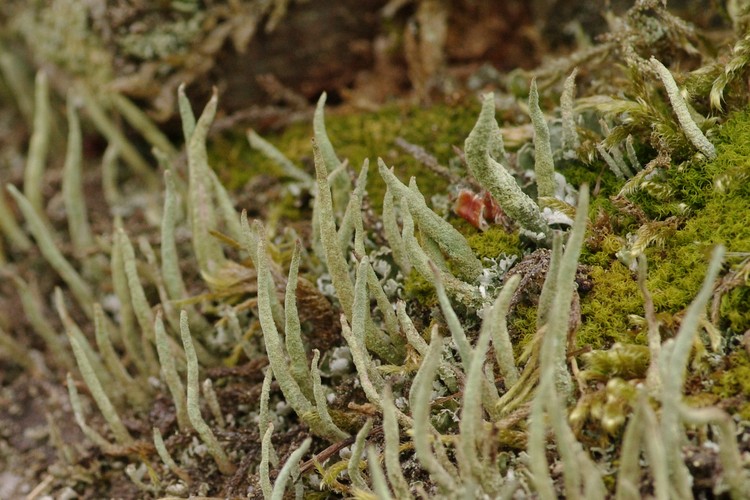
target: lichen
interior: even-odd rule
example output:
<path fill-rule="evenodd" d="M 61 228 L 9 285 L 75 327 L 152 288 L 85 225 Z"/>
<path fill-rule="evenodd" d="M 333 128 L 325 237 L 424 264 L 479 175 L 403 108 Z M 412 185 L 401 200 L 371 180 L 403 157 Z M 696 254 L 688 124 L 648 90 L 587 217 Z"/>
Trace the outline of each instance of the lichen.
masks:
<path fill-rule="evenodd" d="M 402 179 L 418 176 L 425 195 L 428 199 L 434 194 L 446 193 L 448 185 L 447 180 L 425 169 L 423 165 L 410 155 L 394 147 L 397 136 L 418 144 L 430 144 L 430 152 L 444 165 L 450 164 L 456 155 L 451 146 L 460 144 L 471 129 L 476 117 L 477 106 L 451 107 L 440 105 L 424 108 L 388 105 L 375 112 L 363 112 L 342 114 L 331 112 L 326 117 L 326 130 L 340 157 L 347 158 L 351 169 L 357 173 L 364 159 L 379 154 L 396 167 L 396 174 Z M 281 173 L 277 165 L 257 151 L 252 150 L 244 137 L 229 133 L 219 137 L 212 144 L 210 152 L 214 166 L 231 189 L 237 189 L 243 186 L 251 177 L 260 173 L 272 175 Z M 295 164 L 304 166 L 308 172 L 312 171 L 312 159 L 310 149 L 311 123 L 297 123 L 289 126 L 282 133 L 271 138 L 271 142 Z M 369 198 L 374 209 L 380 210 L 385 189 L 385 183 L 374 175 L 368 187 Z"/>
<path fill-rule="evenodd" d="M 137 190 L 159 178 L 119 126 L 121 116 L 145 142 L 163 150 L 155 155 L 168 170 L 165 200 L 150 190 L 142 209 L 124 195 L 112 212 L 85 210 L 104 234 L 90 242 L 91 262 L 102 258 L 112 272 L 78 273 L 90 259 L 64 243 L 81 223 L 79 212 L 68 229 L 52 227 L 38 169 L 25 182 L 24 191 L 38 196 L 32 204 L 15 186 L 8 187 L 46 264 L 21 243 L 8 255 L 25 272 L 53 271 L 68 288 L 55 291 L 55 304 L 73 349 L 53 368 L 71 370 L 66 380 L 76 423 L 107 461 L 116 454 L 142 495 L 169 494 L 176 478 L 188 482 L 180 492 L 193 495 L 244 495 L 259 483 L 264 497 L 282 498 L 290 481 L 299 496 L 318 487 L 347 496 L 389 495 L 418 496 L 420 485 L 437 498 L 536 495 L 546 500 L 562 495 L 587 498 L 690 495 L 697 475 L 681 443 L 717 440 L 710 458 L 721 465 L 707 488 L 724 488 L 740 499 L 750 480 L 739 454 L 735 416 L 748 417 L 750 362 L 740 337 L 750 325 L 743 308 L 748 296 L 747 259 L 750 246 L 748 170 L 750 111 L 703 119 L 708 96 L 696 95 L 692 114 L 672 79 L 692 78 L 647 61 L 642 42 L 625 23 L 602 45 L 610 56 L 620 47 L 627 71 L 583 57 L 588 77 L 611 79 L 627 87 L 615 97 L 596 95 L 572 103 L 572 78 L 564 85 L 565 145 L 556 119 L 549 120 L 538 103 L 556 102 L 553 78 L 540 71 L 531 92 L 532 121 L 536 130 L 536 185 L 532 169 L 530 126 L 508 126 L 510 155 L 501 139 L 492 94 L 459 108 L 385 106 L 379 112 L 323 115 L 323 94 L 311 125 L 295 125 L 279 136 L 266 133 L 270 162 L 232 131 L 213 140 L 209 133 L 218 98 L 215 94 L 197 123 L 181 86 L 178 96 L 187 150 L 187 172 L 176 150 L 143 113 L 106 91 L 83 94 L 90 120 L 110 143 L 124 148 L 131 183 L 141 182 L 139 167 L 152 175 Z M 689 30 L 655 0 L 643 0 L 626 15 L 630 24 L 644 29 L 648 41 L 669 46 L 676 54 L 693 49 Z M 445 199 L 464 186 L 494 195 L 506 211 L 481 232 L 447 212 Z M 264 173 L 276 193 L 254 191 L 243 199 L 268 223 L 249 223 L 246 209 L 240 215 L 220 179 L 237 188 L 261 178 Z M 19 358 L 3 360 L 35 373 L 35 354 L 3 332 L 2 340 Z M 435 160 L 418 160 L 394 149 L 399 135 L 410 144 L 425 144 Z M 29 320 L 51 352 L 66 348 L 44 322 Z M 75 380 L 81 376 L 107 423 L 91 418 Z M 79 455 L 59 461 L 69 479 L 91 459 Z M 40 311 L 24 281 L 16 279 L 26 311 Z M 67 173 L 63 190 L 81 194 L 83 177 Z M 367 179 L 368 160 L 378 153 L 380 178 Z M 382 414 L 385 447 L 373 427 Z M 109 309 L 94 302 L 114 290 Z M 466 138 L 466 160 L 452 148 Z M 351 444 L 350 455 L 330 460 L 341 448 Z M 604 81 L 579 93 L 610 89 Z M 95 330 L 98 352 L 85 336 Z M 512 120 L 528 121 L 524 113 L 509 113 Z M 153 446 L 164 464 L 152 465 Z M 151 245 L 161 244 L 161 266 Z M 204 401 L 214 418 L 204 421 Z M 108 427 L 116 445 L 99 431 Z M 710 424 L 716 432 L 692 431 Z M 655 69 L 669 89 L 665 95 Z M 315 456 L 300 464 L 310 448 Z"/>

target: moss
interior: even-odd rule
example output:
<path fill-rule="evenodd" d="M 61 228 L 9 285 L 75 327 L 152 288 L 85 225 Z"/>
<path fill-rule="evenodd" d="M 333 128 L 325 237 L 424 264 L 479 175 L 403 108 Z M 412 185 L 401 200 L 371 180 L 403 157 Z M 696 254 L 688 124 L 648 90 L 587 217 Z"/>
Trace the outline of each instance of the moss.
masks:
<path fill-rule="evenodd" d="M 676 312 L 684 308 L 697 292 L 704 277 L 709 254 L 712 248 L 718 244 L 724 245 L 729 252 L 747 252 L 750 247 L 750 226 L 747 222 L 747 215 L 750 211 L 750 196 L 734 196 L 730 194 L 715 193 L 705 206 L 668 240 L 664 248 L 652 248 L 646 251 L 650 263 L 649 286 L 653 293 L 657 310 L 671 312 Z M 747 287 L 736 289 L 722 300 L 721 314 L 728 322 L 732 330 L 739 333 L 748 327 L 748 319 L 737 313 L 737 307 L 741 306 L 743 297 L 747 297 Z"/>
<path fill-rule="evenodd" d="M 618 377 L 627 380 L 645 377 L 650 361 L 650 352 L 647 346 L 631 344 L 618 344 L 607 350 L 594 350 L 582 356 L 585 362 L 585 379 L 590 380 L 608 381 L 614 377 Z"/>
<path fill-rule="evenodd" d="M 524 304 L 519 304 L 515 311 L 511 311 L 510 318 L 508 322 L 509 330 L 511 334 L 514 351 L 514 357 L 518 359 L 528 344 L 533 338 L 536 332 L 537 307 Z"/>
<path fill-rule="evenodd" d="M 669 199 L 658 199 L 641 191 L 630 197 L 649 217 L 659 220 L 679 213 L 684 218 L 662 244 L 649 247 L 645 252 L 649 262 L 648 286 L 652 293 L 657 311 L 669 315 L 682 311 L 695 296 L 705 275 L 708 258 L 713 247 L 721 243 L 730 252 L 747 252 L 750 247 L 750 226 L 747 222 L 747 215 L 750 211 L 750 189 L 746 180 L 750 174 L 750 110 L 734 114 L 718 131 L 717 158 L 711 162 L 694 159 L 664 171 L 655 181 L 664 185 L 669 193 Z M 626 314 L 642 314 L 641 299 L 634 281 L 622 266 L 608 263 L 618 248 L 621 236 L 636 229 L 625 224 L 616 229 L 616 233 L 606 234 L 597 239 L 596 251 L 583 251 L 582 262 L 594 266 L 594 291 L 583 301 L 584 322 L 578 340 L 597 343 L 619 337 L 614 332 L 627 330 Z M 750 297 L 750 291 L 746 285 L 729 292 L 721 301 L 721 326 L 739 334 L 750 327 L 750 320 L 740 311 Z M 597 340 L 595 330 L 599 330 L 604 339 Z"/>
<path fill-rule="evenodd" d="M 710 248 L 707 244 L 697 241 L 683 241 L 684 234 L 678 232 L 674 239 L 680 241 L 674 241 L 665 249 L 653 248 L 646 251 L 649 264 L 648 287 L 652 294 L 657 311 L 662 312 L 676 313 L 686 307 L 699 289 L 707 267 L 707 255 Z"/>
<path fill-rule="evenodd" d="M 650 218 L 660 220 L 676 215 L 683 215 L 686 211 L 694 212 L 704 207 L 711 197 L 713 192 L 713 181 L 719 172 L 723 170 L 716 162 L 707 162 L 696 158 L 674 167 L 660 171 L 651 176 L 650 183 L 658 187 L 645 188 L 636 192 L 630 197 Z"/>
<path fill-rule="evenodd" d="M 750 108 L 734 113 L 722 126 L 719 130 L 717 137 L 719 143 L 717 147 L 717 157 L 714 162 L 716 169 L 724 172 L 736 169 L 738 174 L 741 169 L 747 174 L 750 169 Z M 735 185 L 732 191 L 747 195 L 749 191 L 747 185 Z"/>
<path fill-rule="evenodd" d="M 597 243 L 598 251 L 594 252 L 587 248 L 582 251 L 580 262 L 586 265 L 596 266 L 604 268 L 608 267 L 616 258 L 616 253 L 623 247 L 624 239 L 612 233 L 609 233 L 602 236 Z"/>
<path fill-rule="evenodd" d="M 621 187 L 622 181 L 618 181 L 614 175 L 603 162 L 584 163 L 579 161 L 564 161 L 560 162 L 556 162 L 556 170 L 565 176 L 566 181 L 575 188 L 579 188 L 583 184 L 588 184 L 592 189 L 598 185 L 600 189 L 598 193 L 602 200 L 606 200 L 610 196 L 616 194 Z M 598 198 L 593 198 L 592 202 L 596 200 Z"/>
<path fill-rule="evenodd" d="M 641 190 L 630 198 L 651 218 L 662 219 L 680 212 L 682 203 L 693 212 L 662 248 L 652 247 L 646 251 L 649 261 L 649 284 L 658 312 L 674 314 L 685 308 L 696 294 L 705 275 L 707 256 L 714 244 L 723 243 L 731 251 L 741 252 L 750 250 L 750 231 L 744 214 L 750 213 L 750 189 L 744 179 L 750 172 L 750 141 L 741 139 L 750 136 L 750 110 L 734 114 L 718 131 L 718 157 L 713 163 L 694 159 L 663 172 L 659 180 L 671 194 L 670 200 L 660 200 Z M 419 184 L 428 199 L 431 194 L 445 192 L 447 181 L 430 173 L 420 163 L 394 147 L 394 139 L 400 135 L 410 142 L 423 145 L 445 165 L 453 156 L 451 145 L 461 144 L 476 119 L 477 105 L 462 108 L 439 106 L 430 109 L 386 107 L 376 113 L 341 114 L 329 110 L 327 117 L 328 132 L 340 158 L 348 158 L 356 171 L 364 158 L 383 153 L 388 163 L 396 165 L 399 176 L 405 181 L 410 175 L 419 175 Z M 629 314 L 643 315 L 641 298 L 633 274 L 613 258 L 624 242 L 622 234 L 636 230 L 635 220 L 618 212 L 607 196 L 619 189 L 621 183 L 606 170 L 600 177 L 601 192 L 591 205 L 592 218 L 602 212 L 617 218 L 611 231 L 599 237 L 595 248 L 584 249 L 580 262 L 592 266 L 593 290 L 581 300 L 582 326 L 578 335 L 579 344 L 602 348 L 615 341 L 626 342 L 640 341 L 628 319 Z M 250 148 L 243 135 L 225 135 L 213 142 L 212 162 L 229 186 L 239 187 L 252 176 L 260 174 L 279 175 L 279 168 Z M 480 258 L 522 254 L 518 234 L 510 234 L 496 226 L 481 234 L 468 226 L 464 232 L 474 253 Z M 308 123 L 289 126 L 280 136 L 267 137 L 295 163 L 309 166 L 311 128 Z M 736 333 L 750 328 L 750 320 L 741 311 L 741 305 L 750 300 L 750 288 L 744 286 L 733 290 L 724 297 L 720 310 L 723 324 Z M 572 185 L 595 184 L 600 174 L 600 167 L 579 162 L 566 162 L 558 167 Z M 405 282 L 406 294 L 428 307 L 435 304 L 434 289 L 428 281 L 413 273 Z M 383 186 L 379 176 L 372 175 L 368 187 L 373 207 L 379 208 L 382 201 Z M 528 311 L 516 315 L 516 331 L 534 332 L 535 316 Z M 305 215 L 290 197 L 285 197 L 283 217 L 298 218 Z M 714 186 L 720 179 L 725 183 L 724 192 L 717 191 Z"/>
<path fill-rule="evenodd" d="M 610 474 L 603 475 L 602 479 L 605 487 L 608 492 L 615 492 L 615 487 L 617 483 L 617 478 L 615 474 L 612 473 Z"/>
<path fill-rule="evenodd" d="M 581 307 L 582 323 L 577 335 L 577 342 L 579 346 L 589 346 L 595 349 L 607 348 L 613 342 L 644 344 L 645 340 L 641 334 L 635 331 L 629 319 L 629 315 L 644 315 L 642 299 L 635 278 L 629 269 L 617 261 L 612 261 L 608 267 L 593 266 L 590 270 L 590 276 L 593 282 L 593 288 L 581 300 Z"/>
<path fill-rule="evenodd" d="M 424 278 L 416 270 L 412 270 L 410 274 L 404 279 L 404 292 L 406 297 L 417 302 L 424 307 L 432 307 L 437 306 L 438 302 L 436 291 L 433 283 Z"/>
<path fill-rule="evenodd" d="M 734 352 L 726 358 L 727 367 L 723 370 L 715 373 L 711 376 L 713 382 L 712 393 L 717 395 L 723 400 L 737 399 L 738 403 L 737 413 L 744 420 L 750 420 L 750 356 L 743 350 Z"/>
<path fill-rule="evenodd" d="M 505 256 L 515 255 L 520 257 L 522 253 L 520 246 L 520 241 L 518 233 L 509 233 L 499 226 L 489 227 L 487 231 L 468 236 L 467 241 L 477 257 L 481 258 L 496 258 L 504 254 Z"/>
<path fill-rule="evenodd" d="M 750 175 L 750 123 L 750 109 L 736 113 L 719 128 L 714 140 L 717 145 L 717 158 L 710 162 L 695 158 L 661 172 L 652 180 L 662 185 L 669 194 L 668 198 L 654 197 L 643 189 L 630 197 L 652 218 L 662 219 L 672 215 L 681 215 L 686 208 L 692 211 L 697 211 L 708 205 L 719 193 L 713 188 L 718 184 L 724 184 L 727 194 L 745 196 L 750 192 L 746 182 L 742 182 Z"/>
<path fill-rule="evenodd" d="M 253 175 L 265 174 L 276 177 L 282 174 L 281 169 L 270 161 L 258 162 L 254 151 L 252 151 L 243 134 L 231 132 L 218 135 L 207 144 L 207 150 L 209 157 L 209 164 L 217 173 L 227 189 L 235 191 L 240 189 Z"/>
<path fill-rule="evenodd" d="M 723 298 L 720 308 L 720 315 L 727 323 L 730 330 L 734 332 L 744 332 L 750 330 L 750 316 L 747 312 L 747 304 L 750 304 L 750 286 L 747 286 L 746 280 L 746 286 L 742 286 L 731 291 Z"/>
<path fill-rule="evenodd" d="M 372 162 L 381 155 L 388 165 L 395 165 L 397 175 L 405 182 L 411 176 L 417 176 L 420 188 L 427 199 L 433 194 L 447 192 L 448 182 L 431 172 L 413 158 L 395 146 L 395 139 L 399 137 L 423 147 L 445 166 L 455 155 L 452 149 L 453 145 L 461 146 L 472 128 L 478 112 L 478 103 L 455 106 L 440 105 L 429 108 L 386 106 L 376 112 L 362 112 L 354 113 L 338 112 L 332 108 L 326 109 L 326 126 L 328 134 L 340 159 L 348 159 L 351 169 L 358 172 L 366 157 Z M 262 174 L 277 175 L 281 173 L 278 167 L 258 152 L 251 149 L 244 134 L 226 134 L 214 140 L 210 147 L 211 163 L 221 174 L 229 189 L 239 189 L 254 175 Z M 264 134 L 264 138 L 280 150 L 293 162 L 311 172 L 311 147 L 312 127 L 310 123 L 291 124 L 280 135 Z M 371 175 L 368 184 L 368 191 L 372 206 L 379 210 L 386 187 L 378 175 Z"/>
<path fill-rule="evenodd" d="M 586 243 L 581 252 L 580 263 L 586 265 L 598 266 L 606 268 L 616 259 L 616 253 L 621 250 L 625 243 L 624 235 L 630 232 L 635 232 L 640 225 L 631 214 L 624 213 L 618 209 L 609 197 L 600 194 L 591 200 L 589 211 L 589 225 Z"/>

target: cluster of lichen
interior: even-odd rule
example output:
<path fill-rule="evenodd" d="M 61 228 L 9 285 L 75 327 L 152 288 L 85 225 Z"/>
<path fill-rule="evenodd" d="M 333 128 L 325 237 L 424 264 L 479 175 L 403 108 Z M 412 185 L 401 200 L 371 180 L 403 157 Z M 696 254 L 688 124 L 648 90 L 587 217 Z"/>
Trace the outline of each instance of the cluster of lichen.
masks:
<path fill-rule="evenodd" d="M 182 82 L 193 83 L 208 74 L 215 66 L 215 62 L 225 44 L 230 43 L 236 52 L 243 53 L 259 31 L 272 32 L 286 14 L 291 0 L 256 0 L 201 2 L 193 0 L 176 0 L 152 5 L 121 1 L 98 1 L 83 5 L 74 0 L 56 0 L 35 4 L 10 0 L 0 5 L 0 21 L 4 25 L 0 37 L 0 50 L 7 64 L 23 64 L 22 58 L 14 52 L 22 47 L 37 64 L 55 64 L 65 77 L 65 83 L 57 81 L 62 89 L 70 78 L 99 91 L 105 86 L 115 88 L 120 92 L 148 100 L 152 113 L 165 120 L 174 114 L 176 88 Z M 157 76 L 162 79 L 162 85 L 156 85 L 154 80 Z M 100 97 L 106 102 L 106 91 Z"/>
<path fill-rule="evenodd" d="M 61 251 L 45 213 L 41 190 L 50 126 L 45 77 L 38 78 L 34 110 L 36 119 L 22 191 L 8 187 L 40 252 L 65 284 L 53 300 L 74 356 L 40 311 L 41 306 L 20 276 L 14 276 L 27 316 L 64 369 L 79 372 L 106 421 L 114 443 L 88 423 L 73 376 L 67 378 L 74 415 L 85 435 L 107 454 L 129 456 L 128 475 L 141 489 L 154 495 L 195 493 L 196 478 L 184 449 L 168 449 L 160 428 L 134 438 L 120 416 L 129 406 L 142 414 L 158 393 L 170 395 L 176 411 L 172 434 L 197 435 L 223 475 L 237 474 L 237 464 L 251 460 L 254 480 L 266 498 L 281 498 L 290 478 L 300 494 L 314 479 L 300 472 L 299 462 L 312 446 L 319 453 L 329 443 L 351 442 L 350 455 L 337 463 L 317 463 L 319 487 L 358 497 L 407 498 L 422 494 L 452 498 L 525 495 L 640 498 L 642 475 L 657 498 L 687 498 L 691 493 L 691 477 L 681 451 L 687 426 L 710 424 L 718 438 L 722 472 L 712 486 L 740 499 L 749 486 L 747 466 L 737 447 L 733 417 L 717 408 L 692 407 L 682 400 L 691 350 L 695 348 L 692 366 L 704 371 L 711 352 L 733 349 L 723 373 L 713 376 L 713 392 L 725 399 L 745 392 L 746 353 L 729 345 L 748 325 L 739 308 L 747 294 L 746 145 L 737 138 L 750 122 L 747 113 L 737 113 L 719 128 L 687 107 L 668 71 L 657 60 L 639 59 L 636 51 L 628 62 L 653 83 L 627 99 L 582 100 L 586 112 L 606 112 L 611 123 L 588 129 L 572 97 L 575 74 L 564 84 L 560 128 L 549 130 L 533 81 L 528 104 L 534 131 L 535 196 L 521 190 L 510 168 L 524 163 L 521 150 L 514 159 L 505 151 L 491 94 L 484 95 L 477 125 L 465 132 L 466 168 L 521 229 L 516 235 L 496 227 L 481 234 L 451 222 L 433 210 L 414 177 L 407 184 L 379 158 L 380 189 L 369 188 L 367 160 L 353 182 L 326 131 L 321 98 L 313 124 L 314 176 L 292 163 L 272 145 L 251 132 L 250 144 L 276 162 L 292 193 L 313 193 L 311 239 L 302 243 L 295 232 L 269 234 L 264 224 L 239 214 L 209 163 L 206 138 L 218 104 L 215 95 L 197 120 L 182 90 L 178 96 L 187 154 L 186 176 L 178 175 L 176 150 L 147 119 L 119 96 L 109 96 L 123 115 L 154 147 L 165 168 L 163 206 L 150 208 L 160 214 L 158 258 L 149 238 L 138 237 L 139 260 L 120 215 L 109 238 L 92 238 L 81 183 L 81 137 L 75 104 L 80 96 L 92 122 L 135 170 L 144 161 L 82 86 L 68 101 L 68 150 L 62 189 L 75 265 Z M 214 427 L 205 422 L 200 403 L 200 370 L 217 364 L 217 356 L 236 360 L 240 349 L 251 362 L 265 354 L 269 361 L 256 414 L 261 450 L 259 461 L 242 458 L 243 449 L 223 439 L 220 429 L 239 425 L 236 414 L 226 419 L 209 377 L 201 387 Z M 300 321 L 309 298 L 339 314 L 344 355 L 307 349 L 315 334 Z M 573 207 L 570 184 L 558 172 L 574 177 L 591 151 L 597 151 L 613 172 L 604 180 L 621 193 L 609 202 L 589 201 L 589 187 L 581 186 Z M 319 441 L 306 440 L 286 460 L 273 484 L 270 471 L 282 463 L 273 446 L 277 426 L 301 420 Z M 338 405 L 329 383 L 340 366 L 362 388 L 355 406 Z M 587 447 L 611 440 L 619 444 L 616 482 L 608 481 Z M 30 250 L 29 238 L 5 205 L 1 225 L 16 257 Z M 185 261 L 199 274 L 209 292 L 191 301 L 184 281 Z M 524 276 L 497 264 L 500 254 L 519 261 L 536 254 L 538 261 Z M 0 339 L 19 362 L 32 369 L 35 362 L 12 336 L 2 332 Z M 96 351 L 71 316 L 69 298 L 94 327 Z M 725 275 L 714 293 L 724 251 L 742 262 Z M 95 299 L 103 289 L 111 289 L 118 305 L 107 314 Z M 114 207 L 126 208 L 106 172 L 102 175 Z M 683 28 L 655 4 L 664 31 Z M 579 270 L 594 281 L 590 293 L 575 290 Z M 270 393 L 275 379 L 286 403 L 273 410 Z M 192 251 L 178 245 L 176 232 L 188 226 Z M 656 134 L 642 136 L 643 121 L 657 118 Z M 726 88 L 740 70 L 713 79 Z M 371 435 L 375 422 L 382 422 L 382 440 Z M 317 289 L 300 274 L 300 269 L 319 280 Z M 561 134 L 561 150 L 551 147 L 556 130 Z M 362 207 L 367 200 L 380 212 L 377 217 Z M 150 443 L 164 466 L 154 466 Z M 641 4 L 631 15 L 644 22 Z M 710 129 L 707 140 L 696 121 Z M 289 262 L 288 275 L 276 261 Z M 710 318 L 704 312 L 713 295 Z"/>

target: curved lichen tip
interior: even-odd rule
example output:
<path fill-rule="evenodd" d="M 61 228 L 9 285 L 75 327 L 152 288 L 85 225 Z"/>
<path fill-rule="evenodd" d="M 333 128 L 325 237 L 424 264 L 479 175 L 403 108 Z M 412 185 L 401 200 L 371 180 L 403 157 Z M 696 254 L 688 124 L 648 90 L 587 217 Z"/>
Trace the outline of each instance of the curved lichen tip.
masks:
<path fill-rule="evenodd" d="M 500 131 L 494 116 L 495 111 L 494 96 L 491 92 L 483 96 L 482 110 L 474 127 L 465 142 L 465 153 L 467 165 L 470 172 L 483 188 L 487 189 L 507 214 L 511 217 L 524 229 L 526 234 L 536 241 L 545 242 L 549 240 L 551 232 L 538 206 L 530 197 L 523 192 L 511 174 L 497 161 L 490 155 L 494 151 L 493 142 L 497 142 L 497 136 L 493 140 L 493 135 L 499 136 Z"/>
<path fill-rule="evenodd" d="M 680 126 L 688 139 L 707 159 L 712 160 L 716 158 L 716 148 L 701 131 L 690 112 L 687 103 L 683 97 L 670 71 L 659 60 L 652 56 L 650 59 L 650 63 L 662 81 L 666 90 L 668 97 L 677 118 Z"/>

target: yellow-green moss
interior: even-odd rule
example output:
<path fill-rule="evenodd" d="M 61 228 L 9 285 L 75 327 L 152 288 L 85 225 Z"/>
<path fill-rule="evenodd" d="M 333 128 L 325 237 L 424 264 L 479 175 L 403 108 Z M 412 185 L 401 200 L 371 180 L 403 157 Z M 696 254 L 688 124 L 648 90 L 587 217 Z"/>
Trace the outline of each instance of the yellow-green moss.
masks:
<path fill-rule="evenodd" d="M 523 352 L 527 345 L 533 338 L 536 332 L 537 308 L 538 307 L 524 304 L 519 304 L 515 310 L 511 312 L 509 322 L 509 330 L 512 336 L 512 340 L 514 351 L 514 356 L 517 360 Z"/>
<path fill-rule="evenodd" d="M 683 214 L 686 209 L 693 212 L 700 211 L 714 200 L 718 194 L 714 187 L 723 177 L 727 177 L 728 194 L 748 193 L 747 183 L 740 181 L 750 175 L 750 109 L 736 113 L 720 127 L 712 139 L 717 147 L 717 158 L 710 162 L 698 158 L 694 158 L 681 164 L 676 164 L 652 177 L 651 181 L 665 187 L 659 192 L 669 192 L 669 197 L 654 197 L 644 189 L 629 196 L 650 218 L 663 219 L 669 216 Z"/>
<path fill-rule="evenodd" d="M 650 362 L 650 352 L 647 346 L 631 344 L 618 344 L 607 350 L 595 350 L 583 355 L 585 379 L 592 380 L 607 381 L 613 377 L 617 377 L 627 380 L 638 378 L 644 378 Z"/>
<path fill-rule="evenodd" d="M 259 160 L 260 154 L 251 149 L 244 134 L 235 132 L 229 132 L 216 135 L 208 142 L 207 147 L 209 158 L 209 164 L 216 171 L 222 182 L 229 190 L 234 191 L 240 190 L 249 179 L 256 175 L 264 174 L 274 177 L 280 177 L 283 173 L 280 167 L 266 159 Z"/>
<path fill-rule="evenodd" d="M 617 193 L 621 186 L 622 181 L 618 181 L 613 172 L 600 161 L 589 164 L 576 160 L 568 160 L 556 162 L 555 167 L 558 172 L 565 176 L 566 181 L 572 186 L 578 189 L 582 184 L 586 184 L 592 189 L 598 185 L 599 189 L 597 196 L 601 196 L 600 200 L 607 200 L 609 196 Z M 595 197 L 592 201 L 592 208 L 596 199 Z"/>
<path fill-rule="evenodd" d="M 499 226 L 494 226 L 483 232 L 474 234 L 467 237 L 469 245 L 477 257 L 482 258 L 496 258 L 502 255 L 510 256 L 511 255 L 521 256 L 522 252 L 518 233 L 509 233 Z"/>
<path fill-rule="evenodd" d="M 712 375 L 711 378 L 714 383 L 711 392 L 717 395 L 724 400 L 740 397 L 738 409 L 738 413 L 743 420 L 750 420 L 750 358 L 745 350 L 735 352 L 726 357 L 727 368 Z"/>
<path fill-rule="evenodd" d="M 720 315 L 723 320 L 727 322 L 731 331 L 739 333 L 750 330 L 750 314 L 748 311 L 748 304 L 750 304 L 750 287 L 746 282 L 745 286 L 742 286 L 731 291 L 723 298 L 720 308 Z"/>
<path fill-rule="evenodd" d="M 395 146 L 395 140 L 398 136 L 423 147 L 445 166 L 455 155 L 452 150 L 453 145 L 461 146 L 465 138 L 471 130 L 479 110 L 477 102 L 460 106 L 439 105 L 429 108 L 386 106 L 376 112 L 338 112 L 332 108 L 326 109 L 326 126 L 328 134 L 340 159 L 348 159 L 352 169 L 358 172 L 365 158 L 373 162 L 379 157 L 383 157 L 387 164 L 395 166 L 397 175 L 407 183 L 410 176 L 416 176 L 420 188 L 428 199 L 432 194 L 446 192 L 448 181 L 434 174 L 412 157 Z M 272 162 L 250 148 L 244 135 L 232 135 L 214 140 L 210 150 L 212 164 L 218 171 L 230 189 L 237 189 L 243 186 L 251 176 L 263 173 L 277 176 L 281 172 Z M 312 171 L 310 167 L 312 158 L 311 139 L 313 133 L 311 123 L 292 124 L 279 135 L 265 134 L 265 138 L 286 155 L 291 161 Z M 385 185 L 377 174 L 369 176 L 368 191 L 372 206 L 381 208 Z"/>
<path fill-rule="evenodd" d="M 750 111 L 735 114 L 722 128 L 719 135 L 720 141 L 717 148 L 718 156 L 713 162 L 702 164 L 688 163 L 673 175 L 676 184 L 687 186 L 680 192 L 680 196 L 691 196 L 691 203 L 698 203 L 702 205 L 666 243 L 664 248 L 649 248 L 646 253 L 649 259 L 649 286 L 653 293 L 657 310 L 675 313 L 684 308 L 696 294 L 704 277 L 709 253 L 716 244 L 723 244 L 729 252 L 750 252 L 750 190 L 747 179 L 750 174 Z M 746 284 L 734 290 L 723 299 L 721 310 L 722 326 L 730 328 L 734 333 L 741 333 L 750 327 L 750 318 L 741 311 L 750 295 L 750 290 Z M 715 189 L 716 181 L 721 181 L 723 189 Z M 730 258 L 728 263 L 738 263 Z"/>
<path fill-rule="evenodd" d="M 582 346 L 589 346 L 595 349 L 606 348 L 614 342 L 643 344 L 645 340 L 633 327 L 628 317 L 632 314 L 643 316 L 644 312 L 642 298 L 638 289 L 635 277 L 630 270 L 617 261 L 612 261 L 608 267 L 593 266 L 590 271 L 590 276 L 593 282 L 593 288 L 581 299 L 581 307 L 582 323 L 577 335 L 577 345 Z"/>
<path fill-rule="evenodd" d="M 419 303 L 424 307 L 435 307 L 438 303 L 437 295 L 433 283 L 425 278 L 415 270 L 412 270 L 410 274 L 404 278 L 404 292 L 406 297 Z"/>
<path fill-rule="evenodd" d="M 585 248 L 582 252 L 580 262 L 587 265 L 602 267 L 607 268 L 616 258 L 616 254 L 623 246 L 624 242 L 624 238 L 618 236 L 612 233 L 610 233 L 603 236 L 598 243 L 599 247 L 595 253 Z"/>

